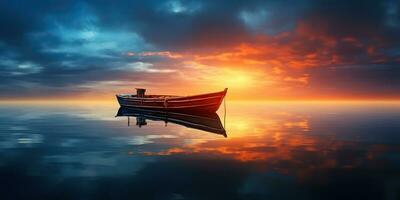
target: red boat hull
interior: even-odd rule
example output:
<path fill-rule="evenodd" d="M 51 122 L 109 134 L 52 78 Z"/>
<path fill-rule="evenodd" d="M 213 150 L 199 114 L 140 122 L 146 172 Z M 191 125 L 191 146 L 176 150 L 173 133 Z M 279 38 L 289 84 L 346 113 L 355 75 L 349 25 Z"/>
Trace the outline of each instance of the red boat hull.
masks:
<path fill-rule="evenodd" d="M 197 95 L 180 97 L 178 96 L 159 96 L 151 95 L 147 97 L 141 98 L 134 95 L 118 95 L 116 96 L 120 106 L 133 108 L 140 109 L 161 110 L 175 112 L 216 112 L 219 108 L 227 92 L 227 88 L 223 91 L 212 93 Z"/>

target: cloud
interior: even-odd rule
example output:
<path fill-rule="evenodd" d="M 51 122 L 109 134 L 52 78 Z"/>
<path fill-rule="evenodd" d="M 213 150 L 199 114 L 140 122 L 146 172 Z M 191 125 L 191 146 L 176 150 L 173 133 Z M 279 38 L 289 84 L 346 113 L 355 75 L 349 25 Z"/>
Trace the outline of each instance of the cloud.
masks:
<path fill-rule="evenodd" d="M 199 82 L 193 83 L 188 80 L 201 80 L 208 70 L 219 73 L 212 77 L 222 77 L 227 68 L 233 71 L 254 71 L 256 75 L 249 78 L 258 80 L 261 73 L 269 79 L 261 84 L 257 81 L 259 88 L 268 91 L 268 95 L 291 96 L 290 91 L 303 91 L 303 95 L 324 92 L 314 89 L 330 87 L 331 82 L 315 83 L 334 69 L 342 70 L 340 75 L 332 75 L 337 81 L 335 94 L 345 93 L 355 85 L 362 94 L 383 95 L 380 88 L 389 93 L 399 90 L 397 86 L 388 86 L 387 82 L 394 83 L 399 79 L 391 74 L 397 74 L 396 67 L 400 62 L 400 41 L 397 37 L 400 33 L 400 3 L 392 0 L 378 1 L 347 1 L 341 0 L 327 3 L 313 0 L 291 1 L 226 1 L 198 0 L 182 1 L 178 0 L 121 1 L 110 6 L 108 1 L 100 0 L 57 2 L 44 0 L 39 2 L 27 1 L 22 5 L 14 1 L 0 1 L 0 26 L 4 28 L 0 32 L 0 89 L 2 97 L 17 97 L 23 93 L 33 96 L 40 96 L 45 92 L 61 95 L 79 94 L 91 91 L 80 86 L 122 81 L 128 84 L 144 83 L 149 87 L 163 87 L 169 83 L 182 83 L 188 87 L 199 87 Z M 203 87 L 215 88 L 217 80 L 208 80 Z M 188 67 L 188 62 L 203 67 L 203 69 Z M 351 75 L 351 81 L 344 78 Z M 185 77 L 189 74 L 197 77 Z"/>
<path fill-rule="evenodd" d="M 169 73 L 177 71 L 173 69 L 155 69 L 153 64 L 149 63 L 137 62 L 133 63 L 129 63 L 124 66 L 125 67 L 117 68 L 118 70 L 131 71 L 138 72 L 155 73 Z"/>

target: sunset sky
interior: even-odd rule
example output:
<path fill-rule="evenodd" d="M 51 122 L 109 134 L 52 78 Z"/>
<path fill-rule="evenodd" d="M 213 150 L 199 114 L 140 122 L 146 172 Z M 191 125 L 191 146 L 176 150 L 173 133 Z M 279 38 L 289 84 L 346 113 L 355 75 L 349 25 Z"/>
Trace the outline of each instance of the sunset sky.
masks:
<path fill-rule="evenodd" d="M 314 0 L 279 1 L 251 1 L 217 0 L 121 1 L 92 0 L 84 1 L 61 1 L 45 0 L 37 1 L 1 0 L 0 8 L 0 99 L 112 99 L 116 93 L 131 93 L 137 87 L 146 87 L 151 94 L 176 94 L 185 95 L 223 90 L 227 86 L 230 99 L 262 100 L 333 99 L 400 99 L 400 1 L 390 0 L 375 1 L 359 0 L 318 1 Z"/>

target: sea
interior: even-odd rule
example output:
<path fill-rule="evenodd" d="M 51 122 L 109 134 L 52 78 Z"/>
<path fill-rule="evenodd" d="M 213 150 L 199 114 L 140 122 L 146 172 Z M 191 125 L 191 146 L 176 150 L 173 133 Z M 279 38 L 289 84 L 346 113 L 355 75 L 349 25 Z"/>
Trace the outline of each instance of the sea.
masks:
<path fill-rule="evenodd" d="M 226 101 L 226 107 L 221 107 L 213 123 L 221 126 L 226 134 L 210 131 L 203 120 L 186 122 L 184 117 L 177 120 L 165 115 L 161 117 L 144 114 L 119 115 L 118 102 L 96 102 L 0 103 L 0 199 L 86 199 L 153 199 L 157 200 L 210 199 L 246 200 L 259 199 L 381 199 L 400 200 L 400 102 L 244 102 Z"/>

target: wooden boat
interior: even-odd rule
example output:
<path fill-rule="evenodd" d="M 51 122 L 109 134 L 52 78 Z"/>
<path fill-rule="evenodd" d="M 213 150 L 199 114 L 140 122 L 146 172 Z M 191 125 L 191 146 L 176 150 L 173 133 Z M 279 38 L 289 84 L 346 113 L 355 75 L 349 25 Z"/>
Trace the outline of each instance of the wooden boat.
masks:
<path fill-rule="evenodd" d="M 185 126 L 189 128 L 192 128 L 208 132 L 219 134 L 227 138 L 226 132 L 223 126 L 219 117 L 216 113 L 208 113 L 194 114 L 180 113 L 168 112 L 152 110 L 145 110 L 135 109 L 127 107 L 120 107 L 116 116 L 117 117 L 123 117 L 121 116 L 130 117 L 136 117 L 136 125 L 140 127 L 147 125 L 146 119 L 154 121 L 164 121 L 166 124 L 170 122 L 176 124 Z M 129 117 L 128 119 L 128 127 L 129 125 Z"/>
<path fill-rule="evenodd" d="M 177 112 L 187 112 L 194 113 L 192 112 L 200 113 L 198 112 L 212 113 L 216 112 L 220 106 L 227 92 L 227 88 L 224 90 L 219 92 L 204 94 L 188 96 L 182 96 L 160 95 L 145 95 L 145 89 L 137 88 L 137 95 L 127 94 L 117 94 L 116 96 L 120 106 L 141 109 L 159 110 Z"/>

